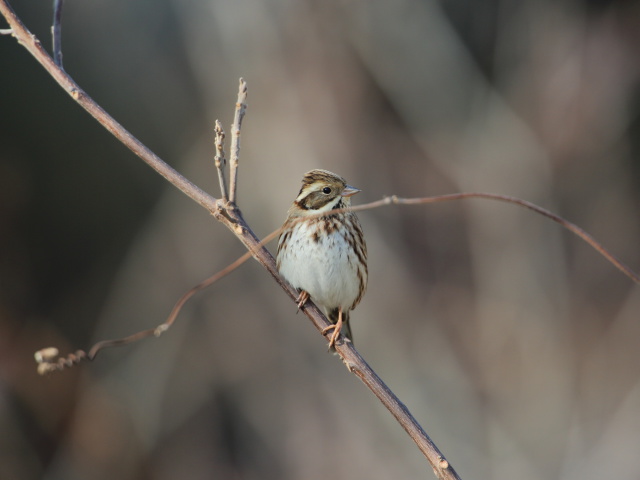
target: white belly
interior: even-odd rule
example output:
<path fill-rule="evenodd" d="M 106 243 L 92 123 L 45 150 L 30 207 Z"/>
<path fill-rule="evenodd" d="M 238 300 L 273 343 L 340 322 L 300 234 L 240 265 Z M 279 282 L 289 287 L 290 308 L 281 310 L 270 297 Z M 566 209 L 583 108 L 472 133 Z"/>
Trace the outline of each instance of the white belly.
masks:
<path fill-rule="evenodd" d="M 322 238 L 316 243 L 307 232 L 307 226 L 302 222 L 295 230 L 289 240 L 290 247 L 279 252 L 278 259 L 280 273 L 295 287 L 307 291 L 310 295 L 312 300 L 319 306 L 329 309 L 341 307 L 346 310 L 350 310 L 359 295 L 361 281 L 358 276 L 357 259 L 349 244 L 342 235 L 336 232 Z M 366 272 L 364 278 L 366 282 Z"/>

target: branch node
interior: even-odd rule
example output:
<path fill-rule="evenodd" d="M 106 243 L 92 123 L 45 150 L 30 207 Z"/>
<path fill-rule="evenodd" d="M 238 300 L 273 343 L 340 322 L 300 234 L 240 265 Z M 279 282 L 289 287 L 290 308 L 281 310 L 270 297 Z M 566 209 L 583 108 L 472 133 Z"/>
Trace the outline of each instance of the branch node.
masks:
<path fill-rule="evenodd" d="M 159 337 L 165 332 L 169 329 L 170 325 L 166 323 L 164 323 L 155 328 L 154 332 L 154 336 L 157 337 Z"/>
<path fill-rule="evenodd" d="M 345 366 L 350 373 L 353 373 L 355 368 L 357 365 L 345 359 L 343 359 L 343 362 Z"/>

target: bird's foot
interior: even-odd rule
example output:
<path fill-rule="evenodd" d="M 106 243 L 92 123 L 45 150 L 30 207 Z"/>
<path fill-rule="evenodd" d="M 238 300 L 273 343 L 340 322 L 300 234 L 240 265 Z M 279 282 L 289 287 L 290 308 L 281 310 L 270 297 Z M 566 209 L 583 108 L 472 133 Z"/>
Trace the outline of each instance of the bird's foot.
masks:
<path fill-rule="evenodd" d="M 301 290 L 296 300 L 297 306 L 297 311 L 301 311 L 300 310 L 309 299 L 310 297 L 309 293 L 303 290 Z"/>
<path fill-rule="evenodd" d="M 343 324 L 342 313 L 341 307 L 339 310 L 337 323 L 330 325 L 322 330 L 322 335 L 326 335 L 328 332 L 333 331 L 329 340 L 328 349 L 331 350 L 335 350 L 335 344 L 337 339 L 341 332 Z"/>

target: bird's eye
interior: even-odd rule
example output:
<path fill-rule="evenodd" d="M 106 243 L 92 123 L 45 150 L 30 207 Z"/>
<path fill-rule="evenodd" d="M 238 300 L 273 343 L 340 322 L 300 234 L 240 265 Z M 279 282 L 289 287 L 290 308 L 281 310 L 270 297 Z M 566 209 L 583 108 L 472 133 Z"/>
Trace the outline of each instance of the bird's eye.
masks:
<path fill-rule="evenodd" d="M 331 189 L 330 187 L 324 187 L 322 190 L 323 193 L 326 194 L 330 194 L 332 190 Z"/>

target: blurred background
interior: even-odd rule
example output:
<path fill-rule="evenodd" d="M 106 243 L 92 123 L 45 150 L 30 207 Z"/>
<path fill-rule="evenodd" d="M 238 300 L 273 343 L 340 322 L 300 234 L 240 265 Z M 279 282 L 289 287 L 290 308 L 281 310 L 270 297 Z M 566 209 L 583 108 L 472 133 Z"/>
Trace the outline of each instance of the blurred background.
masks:
<path fill-rule="evenodd" d="M 99 0 L 67 3 L 63 15 L 63 49 L 65 70 L 100 104 L 152 150 L 204 189 L 218 196 L 212 132 L 215 118 L 230 126 L 240 75 L 249 83 L 249 108 L 244 122 L 238 201 L 248 222 L 261 237 L 280 226 L 307 170 L 329 168 L 363 190 L 353 203 L 369 202 L 390 194 L 412 197 L 467 191 L 502 193 L 532 201 L 583 227 L 637 272 L 640 268 L 640 9 L 636 1 L 367 0 L 295 1 Z M 252 261 L 189 302 L 173 328 L 161 338 L 101 352 L 96 361 L 47 377 L 37 376 L 33 351 L 54 344 L 64 353 L 161 324 L 180 294 L 244 253 L 238 241 L 202 209 L 165 182 L 79 108 L 12 37 L 0 36 L 0 479 L 62 479 L 394 479 L 434 478 L 423 455 L 368 390 L 326 351 L 326 342 L 258 264 Z M 390 207 L 360 213 L 369 247 L 370 288 L 351 318 L 357 348 L 417 418 L 464 479 L 567 479 L 640 478 L 640 289 L 579 240 L 550 221 L 514 206 L 479 199 L 428 206 Z M 14 9 L 50 50 L 51 2 L 12 1 Z"/>

